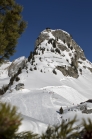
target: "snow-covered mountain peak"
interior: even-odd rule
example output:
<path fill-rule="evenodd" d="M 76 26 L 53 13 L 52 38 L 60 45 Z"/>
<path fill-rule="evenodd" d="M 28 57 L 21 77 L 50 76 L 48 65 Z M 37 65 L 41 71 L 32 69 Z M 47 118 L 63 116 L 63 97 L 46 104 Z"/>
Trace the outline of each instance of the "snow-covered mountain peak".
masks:
<path fill-rule="evenodd" d="M 30 62 L 32 66 L 31 67 L 32 70 L 36 69 L 40 69 L 41 71 L 46 72 L 46 68 L 47 69 L 51 72 L 57 73 L 56 70 L 57 70 L 61 71 L 64 76 L 68 76 L 72 77 L 77 78 L 82 74 L 82 71 L 85 71 L 85 67 L 86 68 L 91 71 L 92 69 L 92 64 L 90 64 L 86 58 L 82 49 L 78 45 L 72 38 L 70 34 L 64 31 L 59 29 L 55 30 L 52 30 L 48 28 L 47 28 L 41 32 L 36 41 L 35 45 L 35 49 L 33 53 L 31 51 L 29 58 L 28 56 L 28 61 Z"/>
<path fill-rule="evenodd" d="M 40 43 L 46 39 L 47 40 L 52 39 L 56 40 L 54 39 L 60 39 L 64 41 L 66 40 L 64 40 L 65 36 L 69 36 L 67 37 L 71 36 L 66 32 L 62 30 L 58 29 L 57 30 L 53 30 L 49 28 L 47 28 L 41 32 L 36 41 L 36 46 Z"/>
<path fill-rule="evenodd" d="M 82 60 L 86 60 L 85 56 L 83 51 L 80 47 L 73 39 L 70 34 L 64 31 L 59 29 L 55 30 L 52 30 L 48 28 L 46 28 L 46 29 L 42 31 L 36 40 L 35 44 L 35 48 L 39 46 L 41 46 L 41 45 L 44 41 L 46 44 L 46 46 L 44 45 L 41 47 L 45 47 L 46 48 L 48 42 L 48 44 L 52 44 L 54 48 L 56 47 L 60 49 L 62 51 L 67 50 L 65 51 L 71 52 L 76 54 L 78 58 L 81 58 Z"/>
<path fill-rule="evenodd" d="M 77 113 L 78 119 L 85 118 L 89 116 L 92 118 L 88 113 L 90 111 L 85 110 L 85 106 L 88 109 L 92 107 L 92 104 L 85 101 L 92 98 L 92 63 L 87 60 L 82 49 L 73 39 L 70 34 L 60 29 L 56 30 L 52 30 L 48 28 L 41 32 L 36 41 L 34 51 L 30 53 L 29 57 L 25 58 L 24 56 L 17 59 L 12 62 L 7 62 L 0 66 L 0 94 L 4 94 L 0 100 L 4 102 L 9 102 L 19 108 L 19 113 L 20 111 L 23 118 L 24 118 L 23 123 L 20 129 L 22 131 L 27 130 L 31 130 L 38 133 L 46 129 L 47 125 L 51 125 L 58 124 L 63 120 L 70 118 L 73 118 Z M 64 112 L 62 115 L 58 112 L 62 105 Z M 80 104 L 81 102 L 85 102 L 86 103 Z M 88 115 L 84 114 L 87 113 Z"/>

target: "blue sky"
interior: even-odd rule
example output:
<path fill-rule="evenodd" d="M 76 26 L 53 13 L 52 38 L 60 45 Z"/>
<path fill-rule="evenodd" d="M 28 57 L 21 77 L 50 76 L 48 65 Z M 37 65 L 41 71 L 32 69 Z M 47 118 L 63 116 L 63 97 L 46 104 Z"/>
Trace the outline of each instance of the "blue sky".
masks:
<path fill-rule="evenodd" d="M 41 31 L 45 29 L 46 27 L 50 27 L 52 29 L 62 29 L 66 31 L 72 35 L 74 40 L 78 43 L 84 51 L 85 54 L 88 59 L 92 62 L 92 0 L 17 0 L 15 1 L 24 7 L 24 9 L 22 13 L 23 19 L 28 22 L 27 28 L 20 38 L 19 38 L 17 47 L 16 48 L 17 51 L 16 52 L 10 59 L 11 61 L 21 56 L 24 56 L 28 57 L 30 52 L 34 50 L 35 41 Z"/>

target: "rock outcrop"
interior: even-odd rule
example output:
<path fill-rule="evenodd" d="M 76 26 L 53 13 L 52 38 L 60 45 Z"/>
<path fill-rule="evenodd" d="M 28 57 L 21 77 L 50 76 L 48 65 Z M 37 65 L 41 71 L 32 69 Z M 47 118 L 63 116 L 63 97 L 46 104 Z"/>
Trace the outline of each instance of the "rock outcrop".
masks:
<path fill-rule="evenodd" d="M 26 58 L 25 57 L 21 57 L 17 59 L 12 62 L 8 69 L 8 76 L 11 77 L 15 75 L 13 74 L 16 74 L 18 72 L 19 68 L 23 69 L 25 67 L 26 63 Z"/>
<path fill-rule="evenodd" d="M 75 68 L 71 67 L 68 67 L 66 70 L 66 67 L 58 66 L 55 68 L 62 72 L 64 76 L 68 76 L 76 78 L 78 78 L 79 74 L 78 76 L 78 72 Z"/>
<path fill-rule="evenodd" d="M 20 84 L 17 84 L 15 88 L 17 91 L 23 89 L 24 89 L 24 84 L 22 83 L 18 83 Z"/>

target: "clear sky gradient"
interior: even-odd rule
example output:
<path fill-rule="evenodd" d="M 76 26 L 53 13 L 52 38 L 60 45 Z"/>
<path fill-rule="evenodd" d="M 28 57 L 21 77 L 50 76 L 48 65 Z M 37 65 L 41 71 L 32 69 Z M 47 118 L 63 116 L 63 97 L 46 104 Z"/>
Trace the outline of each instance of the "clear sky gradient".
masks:
<path fill-rule="evenodd" d="M 35 41 L 41 31 L 45 29 L 46 27 L 50 27 L 52 29 L 62 29 L 66 31 L 72 35 L 74 40 L 77 42 L 84 51 L 85 54 L 88 60 L 90 60 L 92 63 L 92 0 L 17 0 L 15 1 L 24 7 L 23 13 L 22 11 L 23 19 L 28 22 L 28 25 L 25 31 L 20 38 L 19 38 L 17 47 L 16 48 L 16 53 L 10 59 L 11 61 L 21 56 L 25 56 L 28 57 L 30 52 L 34 50 Z"/>

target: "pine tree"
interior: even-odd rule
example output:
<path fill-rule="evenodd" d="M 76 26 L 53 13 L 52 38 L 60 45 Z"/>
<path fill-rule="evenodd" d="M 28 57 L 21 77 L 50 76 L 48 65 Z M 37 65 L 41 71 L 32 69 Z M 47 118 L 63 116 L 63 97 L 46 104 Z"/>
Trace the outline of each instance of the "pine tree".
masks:
<path fill-rule="evenodd" d="M 82 124 L 84 128 L 84 134 L 83 139 L 92 139 L 92 120 L 91 119 L 87 119 L 87 122 L 84 118 L 83 120 L 83 123 Z"/>
<path fill-rule="evenodd" d="M 61 107 L 59 111 L 61 115 L 63 112 L 63 108 Z"/>
<path fill-rule="evenodd" d="M 21 13 L 23 9 L 23 7 L 15 2 L 15 0 L 0 0 L 0 62 L 1 62 L 5 59 L 9 59 L 9 57 L 15 53 L 15 46 L 16 48 L 18 38 L 20 37 L 24 30 L 26 26 L 26 22 L 24 21 L 23 21 Z"/>
<path fill-rule="evenodd" d="M 11 106 L 10 104 L 2 103 L 0 103 L 0 139 L 38 139 L 38 135 L 31 132 L 30 131 L 26 132 L 17 133 L 16 130 L 17 132 L 20 125 L 21 125 L 21 121 L 22 119 L 20 115 L 20 114 L 17 113 L 17 110 L 15 106 Z"/>
<path fill-rule="evenodd" d="M 9 104 L 4 103 L 0 103 L 0 139 L 12 139 L 15 135 L 15 134 L 18 129 L 19 125 L 21 124 L 21 120 L 23 120 L 19 117 L 21 116 L 15 112 L 18 112 L 16 111 L 16 107 L 13 106 L 12 108 Z"/>
<path fill-rule="evenodd" d="M 77 139 L 77 134 L 79 133 L 75 132 L 74 133 L 75 129 L 73 126 L 76 121 L 76 117 L 75 116 L 73 120 L 69 120 L 68 122 L 62 121 L 63 122 L 59 125 L 56 125 L 52 127 L 48 127 L 46 131 L 46 132 L 41 135 L 41 139 L 75 139 L 76 136 L 76 139 Z M 72 137 L 69 138 L 69 133 Z"/>

